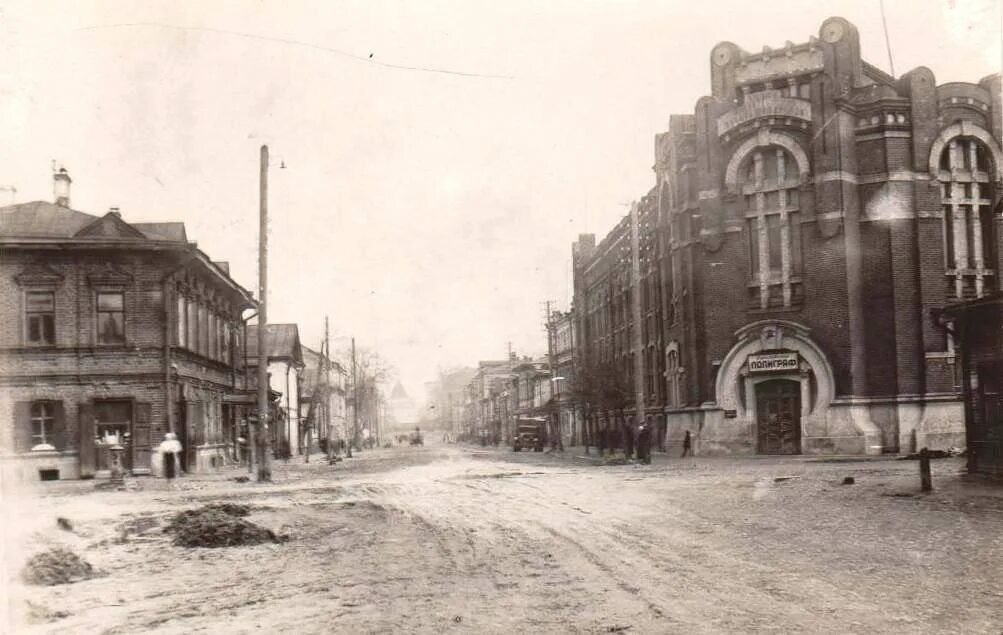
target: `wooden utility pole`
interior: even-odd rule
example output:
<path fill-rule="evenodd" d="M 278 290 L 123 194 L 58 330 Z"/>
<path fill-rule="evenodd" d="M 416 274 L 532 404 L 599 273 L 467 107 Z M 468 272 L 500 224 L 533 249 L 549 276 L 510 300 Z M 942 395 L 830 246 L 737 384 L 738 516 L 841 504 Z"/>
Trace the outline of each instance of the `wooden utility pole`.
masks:
<path fill-rule="evenodd" d="M 546 325 L 548 345 L 548 363 L 550 374 L 550 410 L 551 428 L 554 434 L 550 447 L 563 451 L 563 442 L 561 436 L 559 407 L 557 401 L 557 384 L 558 380 L 556 372 L 554 338 L 554 325 L 552 319 L 552 303 L 548 300 L 546 304 Z"/>
<path fill-rule="evenodd" d="M 324 380 L 327 391 L 330 391 L 329 376 L 331 368 L 329 346 L 329 324 L 328 317 L 325 315 L 324 339 L 322 347 L 322 362 L 324 366 Z M 330 405 L 331 401 L 329 394 L 325 396 L 325 407 L 323 411 L 324 429 L 327 441 L 326 444 L 328 459 L 332 457 L 333 445 Z"/>
<path fill-rule="evenodd" d="M 269 414 L 267 353 L 266 346 L 267 310 L 267 189 L 268 146 L 263 144 L 260 155 L 259 273 L 259 308 L 257 337 L 258 345 L 258 370 L 257 377 L 258 417 L 255 444 L 261 441 L 258 464 L 257 481 L 262 482 L 271 481 L 269 432 L 268 419 Z"/>
<path fill-rule="evenodd" d="M 631 204 L 630 215 L 631 261 L 631 303 L 633 326 L 631 334 L 631 347 L 634 352 L 634 380 L 633 385 L 635 396 L 635 422 L 638 426 L 644 422 L 645 412 L 644 371 L 644 362 L 642 334 L 642 320 L 640 282 L 639 226 L 638 209 L 639 205 L 635 202 Z"/>
<path fill-rule="evenodd" d="M 352 445 L 356 442 L 358 435 L 358 412 L 359 408 L 358 395 L 357 368 L 355 339 L 353 336 L 351 340 L 352 348 L 352 363 L 353 417 L 353 424 L 352 437 L 348 445 L 348 457 L 352 457 Z"/>

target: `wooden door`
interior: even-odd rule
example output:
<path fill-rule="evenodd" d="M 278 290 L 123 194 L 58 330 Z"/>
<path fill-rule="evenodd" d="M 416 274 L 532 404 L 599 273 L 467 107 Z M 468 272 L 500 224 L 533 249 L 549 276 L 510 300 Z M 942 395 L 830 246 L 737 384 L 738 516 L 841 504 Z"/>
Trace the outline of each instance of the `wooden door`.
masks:
<path fill-rule="evenodd" d="M 756 385 L 757 411 L 757 451 L 761 454 L 797 454 L 801 453 L 800 434 L 801 424 L 800 383 L 792 380 L 777 379 L 764 382 Z"/>
<path fill-rule="evenodd" d="M 151 411 L 152 407 L 150 403 L 136 403 L 135 407 L 132 440 L 132 471 L 147 471 L 151 469 Z"/>

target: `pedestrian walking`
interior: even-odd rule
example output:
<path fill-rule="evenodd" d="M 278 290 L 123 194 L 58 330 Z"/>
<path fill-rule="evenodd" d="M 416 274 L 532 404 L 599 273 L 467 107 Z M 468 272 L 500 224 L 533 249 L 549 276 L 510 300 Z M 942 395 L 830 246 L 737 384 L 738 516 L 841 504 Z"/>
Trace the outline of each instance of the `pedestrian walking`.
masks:
<path fill-rule="evenodd" d="M 691 439 L 691 434 L 689 430 L 686 430 L 683 442 L 683 451 L 680 457 L 692 456 L 691 449 L 692 440 Z"/>
<path fill-rule="evenodd" d="M 169 482 L 175 478 L 179 470 L 179 456 L 183 448 L 175 433 L 167 433 L 164 439 L 158 447 L 158 452 L 161 456 L 165 477 Z"/>
<path fill-rule="evenodd" d="M 651 425 L 645 422 L 639 426 L 637 437 L 637 456 L 638 460 L 645 464 L 651 464 Z"/>
<path fill-rule="evenodd" d="M 621 427 L 621 433 L 623 441 L 623 446 L 625 458 L 629 460 L 634 456 L 635 444 L 635 430 L 632 422 L 625 422 Z"/>

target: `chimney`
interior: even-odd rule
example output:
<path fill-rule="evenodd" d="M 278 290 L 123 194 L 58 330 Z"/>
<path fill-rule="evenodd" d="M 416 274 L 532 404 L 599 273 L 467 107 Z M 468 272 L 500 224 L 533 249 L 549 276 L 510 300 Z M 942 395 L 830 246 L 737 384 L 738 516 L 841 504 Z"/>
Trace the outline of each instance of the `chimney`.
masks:
<path fill-rule="evenodd" d="M 72 180 L 65 168 L 60 168 L 60 170 L 54 174 L 54 196 L 56 205 L 69 208 L 70 204 L 70 187 Z"/>

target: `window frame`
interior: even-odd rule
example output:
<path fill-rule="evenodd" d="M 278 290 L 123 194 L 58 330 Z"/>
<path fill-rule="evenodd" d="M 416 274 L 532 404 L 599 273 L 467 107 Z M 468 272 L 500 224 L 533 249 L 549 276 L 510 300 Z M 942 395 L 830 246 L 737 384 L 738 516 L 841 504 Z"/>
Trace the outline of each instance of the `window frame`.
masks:
<path fill-rule="evenodd" d="M 797 157 L 789 148 L 775 142 L 753 147 L 742 159 L 737 170 L 737 186 L 744 204 L 748 276 L 750 302 L 757 304 L 760 310 L 790 309 L 803 295 L 803 290 L 794 289 L 803 282 L 801 278 L 804 261 L 802 254 L 793 252 L 803 248 L 803 237 L 801 233 L 800 168 Z M 779 297 L 779 302 L 774 301 L 773 297 Z"/>
<path fill-rule="evenodd" d="M 23 317 L 24 321 L 23 341 L 27 346 L 36 347 L 47 347 L 56 346 L 57 342 L 56 323 L 56 289 L 44 287 L 31 287 L 24 290 L 22 296 Z M 38 341 L 31 339 L 31 318 L 38 315 L 51 315 L 51 341 L 46 341 L 44 335 L 44 320 L 40 328 L 43 337 Z M 51 310 L 46 312 L 29 310 L 29 296 L 42 293 L 51 295 L 52 305 Z"/>
<path fill-rule="evenodd" d="M 975 136 L 959 134 L 947 139 L 937 160 L 936 180 L 940 187 L 942 219 L 942 236 L 945 276 L 949 279 L 948 286 L 953 288 L 953 300 L 965 299 L 967 290 L 973 290 L 976 298 L 983 297 L 994 290 L 999 272 L 997 268 L 997 253 L 993 215 L 994 203 L 996 199 L 995 182 L 996 167 L 992 150 L 983 140 Z"/>
<path fill-rule="evenodd" d="M 128 340 L 127 331 L 127 321 L 128 315 L 125 289 L 117 287 L 99 287 L 94 290 L 94 341 L 97 346 L 105 346 L 110 347 L 127 345 Z M 105 314 L 121 314 L 121 338 L 114 341 L 103 341 L 102 326 L 101 316 Z M 102 295 L 118 295 L 121 299 L 121 310 L 113 310 L 101 309 L 101 299 Z"/>
<path fill-rule="evenodd" d="M 56 449 L 54 442 L 56 438 L 56 412 L 55 403 L 50 400 L 38 400 L 31 402 L 29 409 L 29 422 L 31 426 L 31 438 L 30 451 L 38 451 Z M 49 411 L 36 414 L 36 408 L 44 409 Z M 36 434 L 36 423 L 39 423 L 40 434 Z M 48 431 L 44 428 L 48 421 Z"/>

